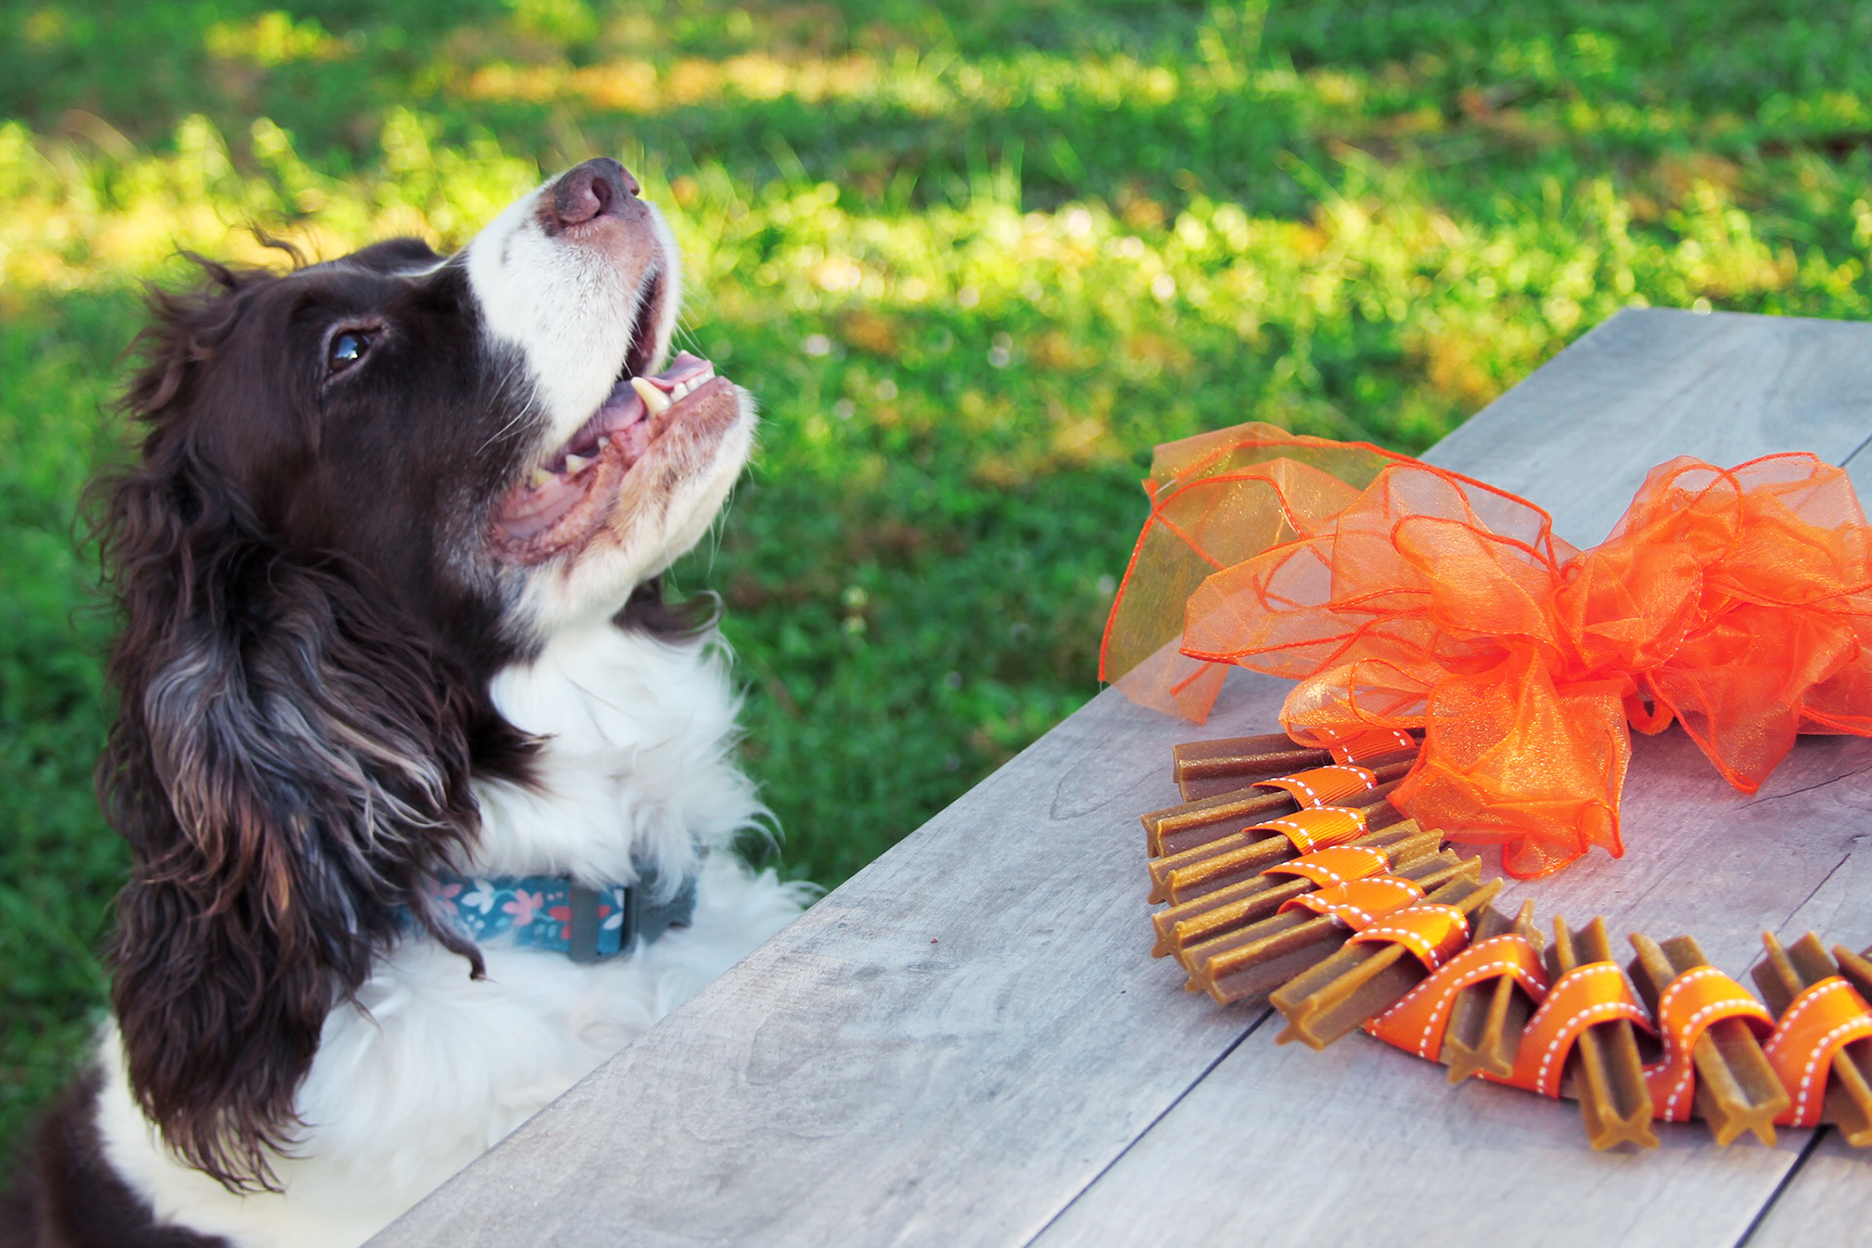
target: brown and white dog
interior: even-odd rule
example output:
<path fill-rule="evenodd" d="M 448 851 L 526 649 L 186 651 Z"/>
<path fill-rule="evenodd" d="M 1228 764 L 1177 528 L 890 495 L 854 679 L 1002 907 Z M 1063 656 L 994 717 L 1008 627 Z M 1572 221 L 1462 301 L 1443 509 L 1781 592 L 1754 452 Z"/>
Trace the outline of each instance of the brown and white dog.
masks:
<path fill-rule="evenodd" d="M 126 402 L 146 427 L 139 461 L 110 485 L 103 550 L 125 621 L 110 667 L 122 703 L 98 777 L 108 817 L 135 852 L 112 950 L 113 1012 L 93 1068 L 43 1123 L 0 1218 L 0 1244 L 339 1246 L 360 1243 L 797 914 L 807 894 L 734 858 L 733 840 L 764 819 L 754 788 L 733 763 L 736 703 L 709 620 L 663 604 L 659 575 L 708 529 L 749 454 L 756 419 L 749 395 L 691 355 L 669 356 L 681 281 L 669 229 L 617 161 L 592 160 L 522 198 L 452 257 L 404 239 L 283 274 L 208 266 L 204 290 L 153 297 L 154 323 Z"/>

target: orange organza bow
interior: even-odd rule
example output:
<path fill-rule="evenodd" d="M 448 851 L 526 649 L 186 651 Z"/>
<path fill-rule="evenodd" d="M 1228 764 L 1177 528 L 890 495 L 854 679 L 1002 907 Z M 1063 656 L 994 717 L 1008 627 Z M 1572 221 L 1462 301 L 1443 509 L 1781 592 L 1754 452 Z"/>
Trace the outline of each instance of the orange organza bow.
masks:
<path fill-rule="evenodd" d="M 1524 877 L 1556 870 L 1597 844 L 1620 855 L 1618 800 L 1630 752 L 1628 726 L 1655 733 L 1678 720 L 1732 785 L 1752 793 L 1803 731 L 1872 734 L 1872 535 L 1845 473 L 1808 455 L 1772 455 L 1727 471 L 1687 458 L 1655 468 L 1606 542 L 1581 552 L 1554 536 L 1545 511 L 1504 491 L 1378 448 L 1289 435 L 1269 425 L 1246 425 L 1160 447 L 1146 488 L 1153 506 L 1113 609 L 1101 654 L 1101 675 L 1144 704 L 1202 721 L 1230 663 L 1299 680 L 1282 713 L 1293 738 L 1314 745 L 1363 726 L 1425 730 L 1423 753 L 1392 799 L 1415 818 L 1469 842 L 1501 842 L 1505 869 Z"/>

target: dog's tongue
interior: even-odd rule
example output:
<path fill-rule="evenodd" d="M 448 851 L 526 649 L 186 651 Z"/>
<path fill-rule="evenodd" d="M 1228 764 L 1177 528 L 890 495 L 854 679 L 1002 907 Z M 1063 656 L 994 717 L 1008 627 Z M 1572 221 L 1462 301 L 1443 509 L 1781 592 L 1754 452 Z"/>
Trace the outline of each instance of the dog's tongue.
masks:
<path fill-rule="evenodd" d="M 525 541 L 551 528 L 581 501 L 595 481 L 597 458 L 604 456 L 621 458 L 626 468 L 640 457 L 648 443 L 664 428 L 665 419 L 652 420 L 644 400 L 628 378 L 618 382 L 588 425 L 575 434 L 541 481 L 520 484 L 504 499 L 494 521 L 511 540 Z M 664 371 L 641 379 L 665 396 L 684 384 L 705 376 L 712 369 L 708 361 L 681 351 Z M 581 444 L 590 437 L 590 462 L 568 468 L 566 454 L 571 444 Z M 601 452 L 596 449 L 598 434 L 606 439 L 608 448 Z"/>

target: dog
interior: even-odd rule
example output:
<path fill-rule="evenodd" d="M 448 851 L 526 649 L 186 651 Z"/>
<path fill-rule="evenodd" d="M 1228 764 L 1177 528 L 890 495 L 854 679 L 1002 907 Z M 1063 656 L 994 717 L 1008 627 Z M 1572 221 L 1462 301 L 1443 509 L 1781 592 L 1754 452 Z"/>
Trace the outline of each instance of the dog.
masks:
<path fill-rule="evenodd" d="M 736 839 L 768 825 L 754 785 L 734 764 L 737 705 L 708 599 L 668 604 L 661 574 L 709 529 L 751 452 L 757 416 L 750 395 L 693 354 L 671 354 L 682 283 L 671 231 L 618 161 L 583 163 L 520 199 L 452 256 L 404 238 L 282 274 L 206 263 L 201 290 L 151 294 L 152 323 L 124 402 L 144 427 L 139 457 L 105 486 L 100 548 L 124 624 L 108 668 L 121 702 L 97 776 L 105 815 L 134 851 L 111 949 L 112 1008 L 90 1070 L 53 1106 L 19 1166 L 0 1244 L 271 1248 L 359 1244 L 800 913 L 811 890 L 743 864 Z"/>

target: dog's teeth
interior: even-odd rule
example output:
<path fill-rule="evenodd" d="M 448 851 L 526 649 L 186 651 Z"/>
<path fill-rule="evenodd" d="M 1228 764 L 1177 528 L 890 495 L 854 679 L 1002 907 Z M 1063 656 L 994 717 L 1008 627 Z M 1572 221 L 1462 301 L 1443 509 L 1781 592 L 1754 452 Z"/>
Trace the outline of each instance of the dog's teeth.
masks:
<path fill-rule="evenodd" d="M 542 467 L 534 470 L 529 480 L 529 485 L 536 490 L 542 488 L 550 482 L 552 474 Z"/>
<path fill-rule="evenodd" d="M 601 452 L 609 446 L 610 442 L 610 434 L 602 434 L 598 440 L 598 447 Z"/>
<path fill-rule="evenodd" d="M 654 416 L 662 413 L 671 406 L 672 400 L 660 390 L 642 377 L 632 377 L 631 385 L 643 400 L 650 415 Z"/>
<path fill-rule="evenodd" d="M 586 457 L 572 454 L 568 454 L 566 458 L 566 473 L 575 474 L 594 462 L 596 457 Z"/>
<path fill-rule="evenodd" d="M 681 382 L 672 391 L 671 396 L 673 401 L 678 401 L 686 397 L 693 390 L 693 383 L 689 382 Z"/>

